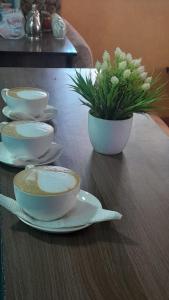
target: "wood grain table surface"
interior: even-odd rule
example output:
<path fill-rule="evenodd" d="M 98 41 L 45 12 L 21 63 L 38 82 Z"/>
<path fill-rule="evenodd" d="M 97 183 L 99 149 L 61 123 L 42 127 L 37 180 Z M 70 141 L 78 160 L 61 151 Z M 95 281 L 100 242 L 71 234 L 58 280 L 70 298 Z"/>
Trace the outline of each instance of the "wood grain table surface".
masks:
<path fill-rule="evenodd" d="M 47 33 L 43 33 L 42 38 L 37 41 L 31 41 L 25 37 L 15 40 L 4 39 L 0 36 L 0 67 L 45 67 L 43 68 L 50 67 L 72 67 L 73 57 L 77 55 L 77 51 L 73 45 L 67 37 L 63 40 L 59 40 L 54 38 L 51 32 Z"/>
<path fill-rule="evenodd" d="M 150 117 L 135 114 L 130 139 L 123 153 L 115 156 L 105 156 L 93 152 L 88 136 L 87 127 L 87 109 L 78 102 L 78 96 L 69 89 L 68 85 L 71 81 L 69 75 L 75 74 L 73 69 L 29 69 L 0 68 L 0 88 L 20 86 L 32 86 L 46 89 L 50 94 L 50 103 L 56 106 L 58 110 L 57 118 L 52 122 L 56 129 L 55 140 L 64 146 L 64 152 L 56 164 L 73 169 L 79 173 L 82 180 L 81 188 L 90 192 L 99 198 L 104 208 L 116 210 L 123 214 L 123 219 L 119 221 L 96 224 L 81 231 L 69 234 L 50 234 L 33 229 L 24 224 L 1 207 L 2 218 L 1 223 L 3 241 L 6 300 L 138 300 L 169 300 L 169 294 L 169 187 L 169 138 Z M 5 195 L 14 197 L 12 182 L 14 175 L 20 170 L 0 164 L 0 192 Z M 6 119 L 0 112 L 0 120 Z M 1 99 L 0 108 L 4 105 Z M 82 70 L 85 74 L 88 70 Z"/>

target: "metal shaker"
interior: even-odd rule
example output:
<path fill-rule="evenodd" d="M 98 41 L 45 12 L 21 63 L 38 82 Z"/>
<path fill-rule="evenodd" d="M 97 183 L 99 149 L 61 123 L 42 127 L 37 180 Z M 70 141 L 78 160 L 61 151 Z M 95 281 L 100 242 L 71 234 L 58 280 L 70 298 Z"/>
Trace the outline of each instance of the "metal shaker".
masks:
<path fill-rule="evenodd" d="M 31 40 L 38 40 L 41 36 L 41 27 L 40 14 L 35 3 L 34 5 L 33 3 L 31 11 L 28 14 L 26 20 L 25 27 L 25 31 L 27 38 L 29 38 Z"/>

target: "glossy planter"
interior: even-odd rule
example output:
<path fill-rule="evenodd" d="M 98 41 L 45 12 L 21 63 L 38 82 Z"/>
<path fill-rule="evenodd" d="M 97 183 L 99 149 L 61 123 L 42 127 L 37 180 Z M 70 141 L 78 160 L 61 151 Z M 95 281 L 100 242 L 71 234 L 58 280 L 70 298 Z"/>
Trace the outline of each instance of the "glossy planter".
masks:
<path fill-rule="evenodd" d="M 96 152 L 103 154 L 110 155 L 117 154 L 123 151 L 124 148 L 129 138 L 132 125 L 133 116 L 129 119 L 123 120 L 108 120 L 97 118 L 93 116 L 92 116 L 89 111 L 88 120 L 88 128 L 90 140 L 93 147 Z"/>

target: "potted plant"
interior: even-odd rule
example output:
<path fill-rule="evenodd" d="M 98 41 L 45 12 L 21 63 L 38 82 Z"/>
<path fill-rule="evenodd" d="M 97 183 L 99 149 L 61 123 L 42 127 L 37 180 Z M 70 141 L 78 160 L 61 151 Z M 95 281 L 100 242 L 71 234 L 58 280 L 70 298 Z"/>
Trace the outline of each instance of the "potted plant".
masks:
<path fill-rule="evenodd" d="M 154 104 L 160 100 L 163 85 L 157 86 L 157 80 L 149 77 L 145 69 L 141 64 L 141 59 L 133 59 L 131 53 L 125 54 L 120 48 L 116 48 L 114 55 L 114 61 L 112 61 L 109 53 L 106 50 L 103 55 L 103 63 L 97 62 L 96 65 L 96 77 L 94 81 L 91 73 L 85 77 L 82 76 L 80 72 L 76 71 L 76 76 L 72 78 L 73 82 L 71 86 L 73 90 L 82 96 L 81 103 L 89 107 L 88 122 L 88 128 L 90 140 L 93 146 L 95 151 L 104 154 L 116 154 L 121 152 L 124 148 L 129 138 L 133 117 L 133 113 L 145 113 L 154 110 Z"/>

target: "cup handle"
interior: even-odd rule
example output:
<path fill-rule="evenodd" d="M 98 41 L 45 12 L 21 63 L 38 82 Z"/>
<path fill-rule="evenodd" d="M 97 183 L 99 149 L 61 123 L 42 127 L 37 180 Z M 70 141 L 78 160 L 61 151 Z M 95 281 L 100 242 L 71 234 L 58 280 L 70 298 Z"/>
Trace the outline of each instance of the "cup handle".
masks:
<path fill-rule="evenodd" d="M 51 107 L 47 108 L 45 108 L 44 111 L 46 113 L 55 113 L 56 114 L 57 113 L 57 109 L 54 107 L 49 108 Z"/>
<path fill-rule="evenodd" d="M 5 103 L 6 103 L 6 101 L 5 97 L 7 93 L 9 90 L 8 88 L 5 88 L 1 90 L 1 95 Z"/>
<path fill-rule="evenodd" d="M 7 122 L 1 122 L 0 125 L 0 134 L 1 132 L 3 127 L 9 123 Z"/>

